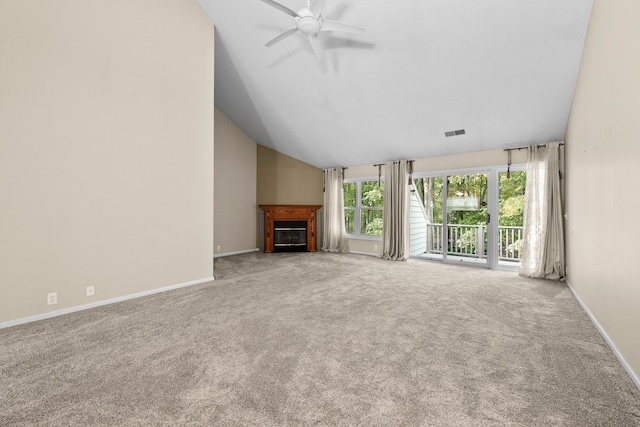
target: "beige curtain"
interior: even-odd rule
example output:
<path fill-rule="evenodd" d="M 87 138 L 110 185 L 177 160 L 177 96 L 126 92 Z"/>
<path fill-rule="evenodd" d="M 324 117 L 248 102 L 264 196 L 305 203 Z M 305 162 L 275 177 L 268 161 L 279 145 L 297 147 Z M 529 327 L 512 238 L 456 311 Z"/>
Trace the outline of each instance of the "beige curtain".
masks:
<path fill-rule="evenodd" d="M 409 186 L 408 181 L 409 177 L 407 161 L 403 160 L 396 162 L 386 162 L 384 172 L 384 179 L 385 183 L 384 190 L 383 229 L 383 252 L 381 257 L 388 260 L 399 261 L 406 260 L 409 256 Z"/>
<path fill-rule="evenodd" d="M 346 230 L 344 217 L 343 178 L 343 168 L 334 168 L 324 170 L 324 198 L 323 221 L 323 243 L 322 250 L 330 252 L 349 252 L 348 240 L 346 236 Z"/>
<path fill-rule="evenodd" d="M 562 279 L 565 274 L 564 236 L 559 162 L 560 156 L 560 142 L 552 142 L 542 146 L 533 145 L 528 148 L 527 170 L 524 215 L 524 239 L 519 274 L 526 277 L 551 279 L 555 280 Z"/>

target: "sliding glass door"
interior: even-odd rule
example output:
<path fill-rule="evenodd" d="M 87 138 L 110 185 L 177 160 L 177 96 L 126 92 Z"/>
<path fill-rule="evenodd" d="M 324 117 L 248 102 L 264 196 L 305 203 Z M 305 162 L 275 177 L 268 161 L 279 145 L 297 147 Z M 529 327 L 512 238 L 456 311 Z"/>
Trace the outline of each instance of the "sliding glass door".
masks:
<path fill-rule="evenodd" d="M 413 180 L 411 196 L 411 256 L 421 258 L 482 265 L 493 268 L 500 267 L 518 268 L 521 253 L 524 197 L 526 178 L 525 165 L 513 165 L 509 172 L 502 167 L 445 172 L 422 176 L 418 175 Z"/>

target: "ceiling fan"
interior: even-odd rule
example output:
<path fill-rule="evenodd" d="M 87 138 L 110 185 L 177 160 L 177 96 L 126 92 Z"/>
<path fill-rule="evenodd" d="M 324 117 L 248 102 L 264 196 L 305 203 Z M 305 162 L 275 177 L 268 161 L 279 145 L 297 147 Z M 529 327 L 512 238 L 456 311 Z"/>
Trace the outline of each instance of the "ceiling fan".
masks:
<path fill-rule="evenodd" d="M 270 47 L 290 36 L 298 31 L 306 35 L 316 56 L 318 62 L 322 62 L 323 52 L 318 36 L 318 32 L 338 31 L 342 32 L 359 33 L 364 31 L 364 29 L 346 24 L 325 19 L 322 13 L 327 0 L 316 0 L 311 3 L 311 0 L 307 0 L 307 6 L 296 12 L 281 4 L 273 0 L 260 0 L 265 3 L 291 16 L 295 19 L 296 27 L 290 29 L 279 35 L 264 45 Z"/>

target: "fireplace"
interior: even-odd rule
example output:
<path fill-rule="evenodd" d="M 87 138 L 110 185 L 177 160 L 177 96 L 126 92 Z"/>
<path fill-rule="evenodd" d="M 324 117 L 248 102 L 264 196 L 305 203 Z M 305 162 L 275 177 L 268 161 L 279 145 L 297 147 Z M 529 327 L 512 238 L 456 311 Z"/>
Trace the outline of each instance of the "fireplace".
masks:
<path fill-rule="evenodd" d="M 274 221 L 274 252 L 303 252 L 307 251 L 307 221 Z"/>
<path fill-rule="evenodd" d="M 259 205 L 264 211 L 264 229 L 263 233 L 264 241 L 264 253 L 279 252 L 316 252 L 317 237 L 316 234 L 316 214 L 321 205 Z"/>

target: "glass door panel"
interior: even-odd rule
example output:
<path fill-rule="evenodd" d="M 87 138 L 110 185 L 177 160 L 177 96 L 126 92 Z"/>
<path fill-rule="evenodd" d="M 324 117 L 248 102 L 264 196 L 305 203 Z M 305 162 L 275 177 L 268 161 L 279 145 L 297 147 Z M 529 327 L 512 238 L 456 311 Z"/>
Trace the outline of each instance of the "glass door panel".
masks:
<path fill-rule="evenodd" d="M 451 175 L 447 176 L 446 211 L 446 229 L 443 233 L 446 238 L 446 252 L 445 259 L 483 264 L 487 264 L 487 245 L 488 177 L 487 173 Z"/>
<path fill-rule="evenodd" d="M 510 171 L 509 175 L 505 172 L 498 172 L 498 179 L 498 264 L 502 265 L 515 266 L 519 265 L 522 246 L 522 236 L 524 213 L 524 198 L 526 182 L 526 171 L 522 170 Z"/>
<path fill-rule="evenodd" d="M 443 176 L 414 179 L 410 197 L 410 226 L 411 234 L 410 238 L 411 256 L 417 256 L 422 258 L 435 259 L 443 259 L 443 208 Z"/>

